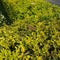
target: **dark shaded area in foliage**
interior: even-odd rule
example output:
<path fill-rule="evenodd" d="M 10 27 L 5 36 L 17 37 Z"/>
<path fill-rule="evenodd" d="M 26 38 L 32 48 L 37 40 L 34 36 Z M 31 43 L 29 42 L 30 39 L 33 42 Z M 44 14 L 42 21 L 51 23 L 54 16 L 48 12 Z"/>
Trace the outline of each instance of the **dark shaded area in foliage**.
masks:
<path fill-rule="evenodd" d="M 32 49 L 28 48 L 24 53 L 26 54 L 24 55 L 34 55 L 34 51 Z"/>
<path fill-rule="evenodd" d="M 4 6 L 4 2 L 3 4 L 2 0 L 0 0 L 0 9 L 2 13 L 5 17 L 6 19 L 5 18 L 5 22 L 7 25 L 11 25 L 12 23 L 12 21 L 8 15 L 8 14 L 5 7 Z"/>
<path fill-rule="evenodd" d="M 9 48 L 11 52 L 14 51 L 15 51 L 15 46 L 11 45 L 10 47 L 9 45 Z"/>
<path fill-rule="evenodd" d="M 53 45 L 50 45 L 48 51 L 51 55 L 51 52 L 54 51 L 54 49 Z"/>
<path fill-rule="evenodd" d="M 43 44 L 39 42 L 38 45 L 41 50 L 44 46 Z"/>

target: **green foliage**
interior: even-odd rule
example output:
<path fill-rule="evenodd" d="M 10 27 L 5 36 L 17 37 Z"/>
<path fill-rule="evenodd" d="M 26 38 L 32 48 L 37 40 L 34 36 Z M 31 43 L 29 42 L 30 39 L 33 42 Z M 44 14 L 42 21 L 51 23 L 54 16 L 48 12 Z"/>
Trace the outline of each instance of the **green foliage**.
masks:
<path fill-rule="evenodd" d="M 59 29 L 60 25 L 60 7 L 59 7 L 55 5 L 51 5 L 53 4 L 46 2 L 48 1 L 40 0 L 3 0 L 4 5 L 5 3 L 6 10 L 7 10 L 10 17 L 13 21 L 12 25 L 8 26 L 10 25 L 6 25 L 4 22 L 4 25 L 0 27 L 0 60 L 59 60 L 60 58 L 60 27 Z"/>

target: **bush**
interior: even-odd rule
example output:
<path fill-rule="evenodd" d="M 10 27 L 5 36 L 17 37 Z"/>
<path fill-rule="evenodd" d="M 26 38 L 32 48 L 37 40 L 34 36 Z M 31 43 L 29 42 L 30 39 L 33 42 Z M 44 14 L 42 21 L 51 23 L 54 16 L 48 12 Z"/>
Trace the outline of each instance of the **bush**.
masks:
<path fill-rule="evenodd" d="M 43 0 L 22 0 L 24 1 L 20 0 L 3 0 L 3 1 L 5 4 L 6 10 L 7 10 L 10 17 L 13 21 L 12 25 L 8 26 L 10 25 L 6 25 L 4 22 L 4 25 L 0 27 L 0 60 L 5 60 L 3 59 L 8 60 L 59 60 L 60 58 L 60 27 L 59 29 L 60 23 L 60 7 L 56 6 L 57 5 L 52 5 L 52 4 L 47 2 Z"/>

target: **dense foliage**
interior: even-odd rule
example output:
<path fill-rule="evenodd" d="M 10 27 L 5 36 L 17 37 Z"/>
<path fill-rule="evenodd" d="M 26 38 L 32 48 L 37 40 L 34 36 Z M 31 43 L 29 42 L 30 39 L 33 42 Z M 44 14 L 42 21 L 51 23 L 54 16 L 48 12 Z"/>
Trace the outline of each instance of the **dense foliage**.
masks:
<path fill-rule="evenodd" d="M 1 26 L 0 27 L 0 60 L 60 60 L 60 27 L 59 29 L 60 23 L 60 7 L 59 7 L 55 5 L 51 5 L 53 4 L 46 2 L 48 1 L 42 0 L 3 0 L 3 3 L 7 11 L 9 16 L 11 19 L 13 23 L 11 25 L 7 25 L 7 23 L 1 21 L 5 21 L 7 19 L 1 19 L 1 16 L 0 18 L 0 22 L 1 20 L 0 24 Z M 3 22 L 3 25 L 1 25 L 2 24 Z"/>

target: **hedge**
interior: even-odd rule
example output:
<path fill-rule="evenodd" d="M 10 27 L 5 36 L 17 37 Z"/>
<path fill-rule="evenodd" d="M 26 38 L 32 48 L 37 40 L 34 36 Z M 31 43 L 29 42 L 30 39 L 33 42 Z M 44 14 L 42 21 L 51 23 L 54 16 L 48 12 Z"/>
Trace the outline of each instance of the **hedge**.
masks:
<path fill-rule="evenodd" d="M 56 6 L 58 5 L 53 5 L 45 0 L 3 0 L 3 4 L 6 5 L 3 7 L 5 7 L 8 13 L 8 15 L 11 19 L 13 23 L 10 25 L 6 24 L 8 23 L 3 22 L 3 24 L 0 28 L 0 60 L 60 60 L 60 27 L 59 29 L 60 25 L 60 7 Z"/>

